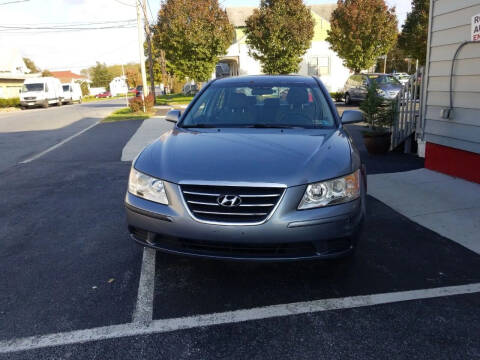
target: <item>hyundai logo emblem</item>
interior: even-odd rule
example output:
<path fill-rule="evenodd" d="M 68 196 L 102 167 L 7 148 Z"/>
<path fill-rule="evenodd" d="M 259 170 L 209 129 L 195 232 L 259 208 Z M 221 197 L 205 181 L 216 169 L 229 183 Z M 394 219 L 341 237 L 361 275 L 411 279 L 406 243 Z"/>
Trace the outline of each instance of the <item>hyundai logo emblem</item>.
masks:
<path fill-rule="evenodd" d="M 226 207 L 230 207 L 230 208 L 239 206 L 240 205 L 242 201 L 240 197 L 235 195 L 222 195 L 217 198 L 217 203 L 221 206 Z"/>

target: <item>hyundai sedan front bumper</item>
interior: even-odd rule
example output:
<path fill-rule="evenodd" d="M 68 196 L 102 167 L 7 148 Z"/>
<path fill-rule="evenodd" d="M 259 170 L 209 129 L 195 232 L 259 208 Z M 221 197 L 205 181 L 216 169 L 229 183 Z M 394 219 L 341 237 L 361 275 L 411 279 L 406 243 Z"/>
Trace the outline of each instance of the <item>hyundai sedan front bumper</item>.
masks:
<path fill-rule="evenodd" d="M 353 251 L 362 226 L 365 214 L 365 193 L 363 183 L 361 197 L 350 202 L 337 205 L 306 210 L 296 210 L 305 190 L 305 185 L 286 188 L 273 211 L 264 222 L 256 224 L 225 224 L 202 221 L 192 215 L 186 202 L 180 186 L 172 183 L 164 182 L 170 205 L 158 204 L 127 193 L 125 203 L 129 230 L 132 238 L 140 244 L 170 253 L 213 258 L 268 261 L 331 258 L 344 256 Z"/>

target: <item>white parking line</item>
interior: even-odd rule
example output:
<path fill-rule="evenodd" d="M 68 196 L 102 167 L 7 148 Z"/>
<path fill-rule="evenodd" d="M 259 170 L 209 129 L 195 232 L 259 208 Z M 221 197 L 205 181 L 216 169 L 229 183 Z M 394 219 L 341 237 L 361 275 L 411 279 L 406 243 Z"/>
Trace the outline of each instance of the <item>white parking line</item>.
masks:
<path fill-rule="evenodd" d="M 147 326 L 152 321 L 153 313 L 154 284 L 155 274 L 155 263 L 156 251 L 150 248 L 145 247 L 143 253 L 142 265 L 139 283 L 139 287 L 137 297 L 137 301 L 133 317 L 133 322 L 142 325 Z"/>
<path fill-rule="evenodd" d="M 97 122 L 78 132 L 68 137 L 55 145 L 54 145 L 47 149 L 29 158 L 20 162 L 20 164 L 25 164 L 33 161 L 41 157 L 54 150 L 75 138 L 99 124 L 98 120 Z"/>
<path fill-rule="evenodd" d="M 388 293 L 320 300 L 268 306 L 234 311 L 152 321 L 148 326 L 141 326 L 135 323 L 102 327 L 54 334 L 0 341 L 0 353 L 6 353 L 30 350 L 34 349 L 118 338 L 176 331 L 184 329 L 190 329 L 208 326 L 234 323 L 310 313 L 315 313 L 332 310 L 364 307 L 415 300 L 428 299 L 449 296 L 476 293 L 480 293 L 480 283 L 473 284 Z"/>

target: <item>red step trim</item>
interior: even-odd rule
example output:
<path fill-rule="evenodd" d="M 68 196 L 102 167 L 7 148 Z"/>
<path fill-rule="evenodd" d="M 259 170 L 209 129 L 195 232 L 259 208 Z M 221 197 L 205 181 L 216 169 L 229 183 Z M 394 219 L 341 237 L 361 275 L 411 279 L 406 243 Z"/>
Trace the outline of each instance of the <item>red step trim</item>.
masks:
<path fill-rule="evenodd" d="M 480 154 L 478 154 L 462 150 L 436 144 L 427 142 L 426 146 L 425 167 L 428 169 L 444 173 L 453 176 L 465 179 L 473 182 L 480 183 Z"/>

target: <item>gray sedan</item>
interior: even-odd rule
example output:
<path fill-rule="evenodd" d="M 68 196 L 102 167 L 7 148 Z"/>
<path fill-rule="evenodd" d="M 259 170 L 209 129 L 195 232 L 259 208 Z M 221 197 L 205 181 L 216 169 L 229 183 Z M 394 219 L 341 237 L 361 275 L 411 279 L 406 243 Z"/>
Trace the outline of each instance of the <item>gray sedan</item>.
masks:
<path fill-rule="evenodd" d="M 140 244 L 170 253 L 215 258 L 258 260 L 282 260 L 330 258 L 348 255 L 353 252 L 365 217 L 366 176 L 357 150 L 342 124 L 362 121 L 362 113 L 347 110 L 340 119 L 325 87 L 318 78 L 294 76 L 257 76 L 229 78 L 209 82 L 197 95 L 183 114 L 176 110 L 167 113 L 167 120 L 176 122 L 176 126 L 142 151 L 132 165 L 125 202 L 129 229 L 132 238 Z"/>
<path fill-rule="evenodd" d="M 356 102 L 362 101 L 366 99 L 368 88 L 372 82 L 376 82 L 378 95 L 384 100 L 390 101 L 396 99 L 403 86 L 394 76 L 386 74 L 356 74 L 351 76 L 347 81 L 344 89 L 345 95 L 345 101 L 347 105 Z"/>

